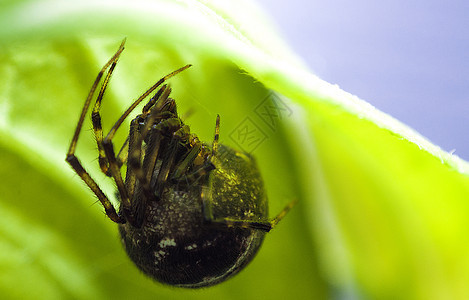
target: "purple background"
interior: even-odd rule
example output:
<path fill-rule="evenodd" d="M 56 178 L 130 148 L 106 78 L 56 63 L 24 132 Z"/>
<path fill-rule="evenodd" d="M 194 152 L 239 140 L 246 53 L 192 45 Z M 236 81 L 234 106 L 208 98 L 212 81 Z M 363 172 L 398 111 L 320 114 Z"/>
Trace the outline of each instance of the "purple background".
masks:
<path fill-rule="evenodd" d="M 400 0 L 368 1 L 323 0 L 309 1 L 292 0 L 288 1 L 258 0 L 258 2 L 272 18 L 277 25 L 280 32 L 296 53 L 302 57 L 313 72 L 326 81 L 337 84 L 346 91 L 354 94 L 401 121 L 412 127 L 446 151 L 456 150 L 455 154 L 469 161 L 469 1 L 417 0 L 404 1 Z"/>

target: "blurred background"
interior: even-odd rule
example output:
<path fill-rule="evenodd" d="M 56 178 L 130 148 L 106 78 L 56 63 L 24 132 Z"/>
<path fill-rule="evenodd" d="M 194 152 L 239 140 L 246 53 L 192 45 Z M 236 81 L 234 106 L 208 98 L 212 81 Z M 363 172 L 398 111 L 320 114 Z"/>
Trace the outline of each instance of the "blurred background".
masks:
<path fill-rule="evenodd" d="M 334 109 L 326 107 L 316 115 L 322 118 L 304 133 L 314 135 L 315 144 L 304 147 L 302 143 L 293 144 L 296 131 L 279 130 L 257 151 L 274 214 L 294 195 L 301 194 L 301 202 L 267 239 L 259 255 L 244 273 L 222 285 L 199 291 L 186 291 L 164 288 L 145 277 L 132 265 L 121 247 L 115 225 L 106 218 L 92 194 L 63 161 L 83 99 L 97 70 L 115 49 L 122 36 L 128 36 L 128 48 L 113 79 L 103 112 L 104 127 L 109 128 L 128 100 L 154 82 L 152 77 L 189 61 L 198 67 L 172 83 L 175 97 L 184 108 L 201 99 L 190 125 L 207 134 L 202 141 L 213 137 L 213 122 L 206 122 L 208 115 L 222 114 L 225 128 L 235 128 L 252 104 L 266 96 L 264 87 L 242 72 L 227 57 L 230 52 L 206 52 L 220 42 L 211 36 L 212 21 L 205 20 L 205 10 L 193 10 L 184 6 L 188 1 L 172 2 L 184 8 L 173 19 L 171 2 L 150 0 L 132 10 L 126 1 L 85 1 L 49 1 L 10 1 L 0 6 L 0 58 L 0 87 L 0 142 L 0 299 L 42 298 L 47 299 L 170 299 L 179 298 L 204 299 L 469 299 L 469 234 L 468 179 L 411 144 L 396 142 L 396 138 L 348 114 L 334 114 Z M 271 16 L 284 39 L 318 76 L 365 100 L 412 127 L 444 149 L 469 160 L 469 149 L 466 136 L 469 90 L 468 63 L 465 59 L 469 42 L 469 5 L 462 2 L 411 1 L 345 2 L 318 0 L 312 2 L 257 0 Z M 79 156 L 111 196 L 113 184 L 97 171 L 96 147 L 88 117 L 80 142 Z M 9 8 L 18 8 L 20 14 L 33 30 L 22 32 L 23 22 L 8 22 Z M 204 21 L 200 27 L 173 27 L 186 17 L 190 20 Z M 250 17 L 250 6 L 246 4 L 233 11 Z M 377 139 L 368 143 L 370 134 Z"/>
<path fill-rule="evenodd" d="M 469 1 L 459 0 L 444 1 L 440 0 L 386 0 L 380 1 L 358 0 L 352 1 L 340 0 L 316 1 L 292 0 L 286 1 L 274 0 L 256 0 L 269 13 L 276 24 L 279 32 L 297 54 L 301 56 L 313 72 L 321 78 L 333 84 L 338 84 L 342 89 L 355 95 L 413 128 L 446 151 L 452 151 L 465 160 L 469 160 L 469 59 Z"/>

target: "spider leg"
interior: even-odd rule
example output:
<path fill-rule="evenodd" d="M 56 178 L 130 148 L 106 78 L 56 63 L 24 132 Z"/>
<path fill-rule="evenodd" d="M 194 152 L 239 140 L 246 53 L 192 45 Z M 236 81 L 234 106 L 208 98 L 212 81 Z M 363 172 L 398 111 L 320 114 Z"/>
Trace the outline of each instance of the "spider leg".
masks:
<path fill-rule="evenodd" d="M 177 146 L 177 143 L 169 147 L 170 151 L 165 151 L 165 153 L 170 153 L 169 157 L 161 167 L 154 183 L 158 186 L 154 189 L 158 191 L 153 194 L 150 186 L 154 168 L 160 151 L 161 140 L 164 138 L 159 130 L 152 126 L 147 145 L 142 165 L 141 160 L 141 150 L 143 141 L 142 134 L 138 128 L 137 118 L 131 122 L 131 131 L 129 145 L 129 154 L 128 167 L 126 181 L 126 185 L 129 192 L 134 193 L 135 187 L 138 183 L 141 188 L 143 195 L 138 202 L 133 203 L 130 223 L 136 228 L 140 228 L 143 223 L 147 204 L 150 199 L 155 199 L 155 195 L 159 198 L 164 187 L 165 176 L 169 171 L 174 161 Z"/>
<path fill-rule="evenodd" d="M 182 161 L 182 162 L 177 165 L 171 177 L 171 180 L 180 181 L 184 174 L 186 172 L 201 150 L 201 144 L 193 146 L 193 147 Z"/>
<path fill-rule="evenodd" d="M 103 83 L 92 111 L 91 117 L 93 126 L 93 129 L 97 143 L 99 155 L 99 165 L 102 172 L 109 177 L 112 177 L 109 169 L 109 164 L 105 155 L 104 149 L 102 145 L 103 138 L 103 134 L 101 118 L 99 111 L 100 111 L 103 97 L 117 62 L 118 61 L 114 61 L 111 65 L 110 69 L 107 74 Z M 125 162 L 126 162 L 128 153 L 127 151 L 124 151 L 129 141 L 129 137 L 127 137 L 124 143 L 120 149 L 117 155 L 117 162 L 120 169 Z"/>
<path fill-rule="evenodd" d="M 103 142 L 108 143 L 111 141 L 115 134 L 117 130 L 122 124 L 125 119 L 135 108 L 137 106 L 160 85 L 170 78 L 183 71 L 191 66 L 190 64 L 187 65 L 177 70 L 170 73 L 159 80 L 136 100 L 131 104 L 131 105 L 122 115 L 117 121 L 111 129 Z"/>
<path fill-rule="evenodd" d="M 129 162 L 134 178 L 132 178 L 134 185 L 136 179 L 142 187 L 144 193 L 148 199 L 151 198 L 150 186 L 151 176 L 155 167 L 159 150 L 161 139 L 161 135 L 152 126 L 161 113 L 159 110 L 161 105 L 157 107 L 156 105 L 150 110 L 151 106 L 156 103 L 163 103 L 168 99 L 171 89 L 165 85 L 164 85 L 148 103 L 143 110 L 142 115 L 138 116 L 132 121 L 131 126 L 132 143 L 129 146 L 130 153 Z M 148 134 L 150 134 L 143 163 L 141 161 L 141 151 L 143 140 L 145 140 Z M 145 121 L 142 131 L 138 129 L 138 120 L 144 118 L 144 114 L 149 116 Z"/>
<path fill-rule="evenodd" d="M 164 188 L 165 184 L 165 183 L 172 168 L 173 167 L 176 155 L 176 152 L 179 142 L 178 140 L 173 138 L 170 142 L 168 146 L 169 157 L 163 160 L 163 164 L 162 164 L 157 177 L 155 185 L 155 195 L 159 198 L 160 198 Z"/>
<path fill-rule="evenodd" d="M 79 159 L 75 156 L 76 147 L 81 130 L 83 126 L 84 119 L 92 98 L 102 77 L 111 64 L 115 64 L 115 63 L 124 49 L 125 39 L 121 44 L 117 52 L 113 56 L 102 68 L 98 74 L 92 86 L 86 99 L 70 145 L 66 157 L 66 161 L 94 193 L 98 198 L 105 210 L 107 216 L 113 221 L 117 223 L 125 223 L 125 219 L 121 218 L 118 214 L 110 201 L 94 180 L 84 168 Z"/>
<path fill-rule="evenodd" d="M 144 196 L 140 198 L 140 201 L 133 203 L 133 211 L 135 218 L 134 217 L 135 224 L 133 224 L 136 228 L 140 228 L 143 223 L 144 212 L 148 202 L 155 197 L 151 191 L 150 186 L 154 168 L 155 168 L 160 147 L 163 137 L 160 132 L 153 127 L 147 142 L 145 154 L 143 159 L 143 163 L 141 163 L 141 146 L 143 139 L 141 139 L 142 134 L 136 134 L 137 138 L 133 140 L 130 152 L 127 175 L 126 184 L 128 187 L 132 186 L 131 190 L 133 191 L 138 181 Z"/>
<path fill-rule="evenodd" d="M 128 136 L 119 151 L 117 155 L 117 161 L 120 169 L 122 166 L 122 165 L 126 163 L 128 158 L 128 151 L 125 151 L 129 144 L 129 136 Z"/>
<path fill-rule="evenodd" d="M 212 210 L 212 205 L 210 199 L 206 199 L 209 197 L 203 197 L 203 211 L 205 222 L 216 225 L 219 225 L 227 227 L 245 228 L 261 230 L 267 232 L 271 231 L 285 216 L 290 210 L 297 202 L 297 200 L 294 200 L 287 204 L 277 216 L 270 220 L 261 220 L 257 221 L 251 220 L 246 220 L 231 218 L 214 218 Z"/>
<path fill-rule="evenodd" d="M 92 120 L 93 128 L 98 147 L 99 155 L 99 164 L 102 172 L 111 178 L 111 173 L 109 169 L 109 164 L 105 155 L 104 149 L 102 145 L 103 138 L 103 134 L 101 118 L 99 111 L 100 111 L 102 100 L 107 87 L 116 64 L 116 62 L 113 62 L 109 71 L 103 83 L 92 111 Z M 149 101 L 145 106 L 142 111 L 143 114 L 147 114 L 152 105 L 156 102 L 161 95 L 164 90 L 166 86 L 165 84 Z M 124 144 L 121 148 L 117 156 L 117 162 L 120 168 L 126 162 L 128 153 L 123 151 L 129 140 L 128 136 Z"/>
<path fill-rule="evenodd" d="M 154 168 L 155 167 L 159 151 L 162 137 L 160 131 L 155 128 L 150 128 L 151 132 L 147 144 L 143 161 L 141 159 L 142 155 L 141 151 L 144 138 L 142 133 L 138 128 L 139 125 L 136 117 L 131 123 L 131 129 L 129 149 L 128 169 L 126 181 L 126 186 L 132 186 L 131 190 L 133 195 L 133 186 L 138 182 L 141 187 L 146 198 L 148 199 L 152 198 L 152 194 L 150 190 L 150 183 Z"/>
<path fill-rule="evenodd" d="M 131 202 L 131 209 L 129 217 L 130 221 L 134 227 L 139 228 L 143 224 L 144 211 L 148 200 L 154 197 L 150 189 L 150 184 L 151 176 L 155 167 L 162 137 L 160 131 L 152 126 L 161 114 L 160 110 L 162 105 L 153 105 L 156 103 L 166 103 L 171 90 L 167 85 L 163 85 L 145 106 L 142 113 L 131 121 L 129 137 L 128 166 L 125 183 L 125 187 L 129 196 L 134 194 L 137 183 L 141 187 L 144 197 L 138 202 Z M 142 161 L 142 144 L 149 134 L 143 162 Z M 141 122 L 143 121 L 143 129 Z"/>
<path fill-rule="evenodd" d="M 147 151 L 143 163 L 143 169 L 144 179 L 143 179 L 146 184 L 143 188 L 149 191 L 153 172 L 156 165 L 159 152 L 162 138 L 163 138 L 160 133 L 158 133 L 156 129 L 152 128 L 147 146 Z"/>
<path fill-rule="evenodd" d="M 163 92 L 166 90 L 167 86 L 166 84 L 159 89 L 153 97 L 149 100 L 147 104 L 143 107 L 142 112 L 144 114 L 148 113 L 155 103 L 159 101 L 160 97 L 161 97 Z M 168 94 L 169 96 L 169 93 Z"/>
<path fill-rule="evenodd" d="M 143 163 L 143 178 L 140 179 L 144 184 L 143 188 L 147 194 L 151 194 L 150 188 L 151 180 L 157 161 L 159 153 L 161 141 L 163 138 L 161 134 L 161 129 L 155 126 L 154 125 L 157 119 L 161 117 L 163 112 L 161 110 L 163 106 L 168 100 L 171 90 L 170 86 L 164 85 L 149 102 L 145 107 L 149 112 L 149 116 L 147 121 L 143 130 L 142 138 L 146 139 L 148 135 L 147 151 Z"/>
<path fill-rule="evenodd" d="M 155 187 L 154 190 L 154 195 L 158 198 L 160 198 L 166 181 L 170 172 L 173 168 L 180 139 L 175 133 L 169 142 L 167 147 L 160 153 L 160 147 L 161 139 L 163 139 L 162 132 L 178 132 L 182 127 L 181 121 L 177 118 L 168 118 L 161 121 L 157 125 L 152 125 L 151 129 L 149 142 L 147 145 L 147 152 L 144 163 L 146 178 L 144 182 L 149 185 L 145 187 L 150 191 L 150 184 Z M 154 168 L 158 159 L 163 156 L 168 156 L 161 159 L 162 163 L 155 181 L 154 184 L 151 179 L 153 174 Z M 154 115 L 159 114 L 159 110 L 162 105 L 157 105 L 160 103 L 157 103 L 152 111 L 156 111 Z"/>
<path fill-rule="evenodd" d="M 220 117 L 221 116 L 217 115 L 216 122 L 214 138 L 212 145 L 212 152 L 211 156 L 215 156 L 218 148 L 219 135 L 220 121 Z"/>
<path fill-rule="evenodd" d="M 129 137 L 129 153 L 125 185 L 127 191 L 129 195 L 135 195 L 135 189 L 137 185 L 137 180 L 143 178 L 143 173 L 141 165 L 142 150 L 142 145 L 143 141 L 141 132 L 139 129 L 139 118 L 137 117 L 131 121 Z M 126 213 L 129 218 L 129 222 L 136 228 L 140 228 L 143 222 L 144 216 L 143 212 L 146 207 L 147 200 L 150 196 L 150 193 L 145 189 L 143 189 L 144 197 L 140 197 L 141 201 L 133 201 L 129 211 Z M 140 185 L 145 185 L 145 184 L 139 181 Z"/>
<path fill-rule="evenodd" d="M 124 112 L 111 129 L 104 139 L 102 143 L 103 148 L 108 161 L 111 176 L 113 177 L 120 195 L 123 211 L 131 218 L 132 203 L 128 194 L 119 169 L 114 151 L 112 140 L 115 134 L 118 129 L 122 124 L 126 117 L 149 95 L 159 86 L 171 77 L 177 74 L 190 67 L 192 65 L 187 65 L 179 69 L 170 73 L 159 80 L 136 100 L 130 105 L 128 109 Z"/>
<path fill-rule="evenodd" d="M 298 203 L 298 200 L 296 198 L 288 203 L 276 217 L 269 221 L 271 225 L 271 228 L 275 227 L 279 222 L 279 221 L 283 219 L 288 212 Z"/>
<path fill-rule="evenodd" d="M 127 149 L 129 141 L 129 136 L 128 136 L 125 141 L 123 145 L 121 147 L 117 155 L 117 163 L 119 167 L 119 169 L 127 162 L 128 156 L 128 151 L 124 151 Z M 105 174 L 106 176 L 111 177 L 111 174 L 109 168 L 107 168 L 107 172 Z"/>
<path fill-rule="evenodd" d="M 99 111 L 100 111 L 102 100 L 107 87 L 117 62 L 116 59 L 111 65 L 102 85 L 94 106 L 92 110 L 91 116 L 93 128 L 94 133 L 98 148 L 99 158 L 99 165 L 102 172 L 108 176 L 110 176 L 109 167 L 109 163 L 106 157 L 104 149 L 102 145 L 103 138 L 103 134 L 101 118 Z"/>
<path fill-rule="evenodd" d="M 186 180 L 184 181 L 196 183 L 194 182 L 196 182 L 205 175 L 209 173 L 211 171 L 215 169 L 214 165 L 210 163 L 206 163 L 201 166 L 191 173 L 190 174 L 186 174 L 183 176 L 178 177 L 174 177 L 174 180 L 179 181 Z"/>
<path fill-rule="evenodd" d="M 141 157 L 141 147 L 142 141 L 139 142 L 141 135 L 140 131 L 138 129 L 139 124 L 137 118 L 136 118 L 130 122 L 129 145 L 129 153 L 127 165 L 127 170 L 125 183 L 129 195 L 133 195 L 135 191 L 135 186 L 139 175 L 139 171 L 141 171 L 140 163 Z"/>

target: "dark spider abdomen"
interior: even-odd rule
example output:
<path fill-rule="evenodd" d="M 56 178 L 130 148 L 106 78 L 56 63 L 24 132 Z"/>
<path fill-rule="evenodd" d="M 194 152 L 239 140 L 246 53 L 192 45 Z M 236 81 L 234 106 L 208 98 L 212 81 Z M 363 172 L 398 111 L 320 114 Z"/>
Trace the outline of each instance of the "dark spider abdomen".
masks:
<path fill-rule="evenodd" d="M 161 198 L 148 203 L 145 219 L 141 228 L 135 228 L 129 223 L 119 225 L 123 243 L 129 256 L 143 272 L 160 282 L 175 286 L 194 288 L 209 286 L 225 280 L 238 272 L 253 259 L 262 243 L 265 235 L 265 231 L 239 226 L 230 226 L 229 220 L 259 221 L 268 219 L 268 208 L 261 178 L 254 160 L 248 155 L 220 145 L 218 153 L 211 159 L 216 168 L 199 181 L 191 185 L 172 183 L 166 185 Z M 207 212 L 203 210 L 211 209 L 212 220 L 207 220 Z M 205 207 L 209 203 L 211 208 Z"/>

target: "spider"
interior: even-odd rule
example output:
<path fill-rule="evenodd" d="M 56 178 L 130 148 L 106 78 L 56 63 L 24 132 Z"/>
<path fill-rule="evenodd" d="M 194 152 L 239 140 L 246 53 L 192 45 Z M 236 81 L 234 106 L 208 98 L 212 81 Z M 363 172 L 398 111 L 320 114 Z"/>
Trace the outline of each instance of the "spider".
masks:
<path fill-rule="evenodd" d="M 187 65 L 163 77 L 133 102 L 117 121 L 106 136 L 103 135 L 100 112 L 103 96 L 119 58 L 124 49 L 125 39 L 117 51 L 99 72 L 88 94 L 66 156 L 66 161 L 94 193 L 104 208 L 105 214 L 118 225 L 123 245 L 129 257 L 143 273 L 162 283 L 174 286 L 190 288 L 206 287 L 222 282 L 242 270 L 255 256 L 265 236 L 286 214 L 294 204 L 293 200 L 273 219 L 268 219 L 268 204 L 261 177 L 254 158 L 249 154 L 238 151 L 219 143 L 220 116 L 216 117 L 215 135 L 211 146 L 201 141 L 178 116 L 175 99 L 170 98 L 171 88 L 163 82 L 192 66 Z M 103 76 L 105 76 L 91 112 L 92 124 L 99 154 L 100 170 L 115 181 L 119 202 L 118 212 L 96 182 L 85 169 L 75 153 L 77 143 L 86 114 Z M 144 106 L 141 113 L 131 121 L 128 137 L 116 156 L 112 139 L 128 115 L 155 90 L 157 90 Z M 120 170 L 125 163 L 127 167 L 125 181 Z"/>

